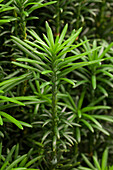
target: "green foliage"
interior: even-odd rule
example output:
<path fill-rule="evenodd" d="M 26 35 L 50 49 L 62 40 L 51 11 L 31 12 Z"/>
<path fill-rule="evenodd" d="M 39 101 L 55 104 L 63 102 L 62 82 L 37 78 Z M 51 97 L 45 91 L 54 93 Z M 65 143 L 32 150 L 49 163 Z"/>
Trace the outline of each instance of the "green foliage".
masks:
<path fill-rule="evenodd" d="M 0 22 L 1 26 L 0 35 L 1 40 L 0 45 L 0 143 L 0 166 L 2 170 L 20 170 L 28 169 L 33 170 L 37 169 L 44 170 L 53 170 L 62 169 L 73 170 L 84 169 L 112 170 L 113 148 L 113 134 L 112 130 L 113 118 L 112 108 L 113 90 L 113 49 L 112 34 L 113 30 L 112 19 L 113 21 L 112 13 L 113 5 L 112 0 L 69 0 L 58 0 L 54 1 L 46 0 L 0 0 Z M 44 25 L 46 20 L 46 28 Z M 109 157 L 108 154 L 108 147 L 109 149 Z"/>
<path fill-rule="evenodd" d="M 34 16 L 30 16 L 31 13 L 35 10 L 41 8 L 45 6 L 50 5 L 55 3 L 55 1 L 45 3 L 41 3 L 45 0 L 38 1 L 30 0 L 25 1 L 23 0 L 18 1 L 20 0 L 14 0 L 14 17 L 16 18 L 15 25 L 15 26 L 11 28 L 13 29 L 12 32 L 15 31 L 15 35 L 17 36 L 19 32 L 19 36 L 23 39 L 26 39 L 27 34 L 26 33 L 27 26 L 25 25 L 27 25 L 27 21 L 35 19 L 38 19 L 38 17 Z"/>
<path fill-rule="evenodd" d="M 12 0 L 11 0 L 7 3 L 6 4 L 2 4 L 1 2 L 5 1 L 3 0 L 0 1 L 0 16 L 1 14 L 4 15 L 1 13 L 11 10 L 15 9 L 14 8 L 14 7 L 9 6 L 12 4 Z M 0 25 L 2 25 L 2 24 L 12 21 L 10 20 L 12 19 L 7 16 L 3 17 L 5 16 L 2 16 L 0 19 Z"/>
<path fill-rule="evenodd" d="M 80 167 L 77 169 L 84 170 L 82 169 L 86 170 L 84 169 L 89 170 L 108 170 L 112 169 L 112 167 L 108 167 L 107 165 L 108 155 L 108 149 L 107 147 L 104 151 L 102 156 L 101 163 L 99 162 L 96 151 L 94 155 L 93 154 L 93 159 L 94 165 L 92 164 L 84 154 L 82 154 L 82 156 L 84 160 L 88 166 L 89 168 L 84 167 Z"/>
<path fill-rule="evenodd" d="M 30 160 L 28 160 L 30 156 L 32 153 L 32 149 L 27 153 L 29 154 L 25 154 L 21 156 L 19 154 L 19 146 L 18 144 L 12 147 L 10 151 L 7 147 L 7 155 L 2 155 L 2 143 L 0 143 L 0 162 L 1 170 L 24 170 L 22 169 L 37 170 L 33 168 L 32 168 L 34 163 L 37 163 L 35 162 L 41 159 L 41 156 L 39 156 L 29 161 Z"/>

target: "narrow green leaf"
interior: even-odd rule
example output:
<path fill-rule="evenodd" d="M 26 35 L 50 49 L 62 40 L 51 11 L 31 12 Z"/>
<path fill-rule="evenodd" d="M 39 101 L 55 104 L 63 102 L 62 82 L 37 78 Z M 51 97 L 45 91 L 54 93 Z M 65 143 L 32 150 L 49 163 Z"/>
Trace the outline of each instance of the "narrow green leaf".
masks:
<path fill-rule="evenodd" d="M 95 165 L 98 169 L 98 170 L 102 170 L 101 169 L 100 165 L 97 159 L 97 157 L 93 156 L 93 160 Z"/>
<path fill-rule="evenodd" d="M 89 123 L 87 123 L 89 122 L 83 119 L 81 119 L 79 120 L 85 124 L 83 125 L 86 125 L 91 132 L 94 133 L 94 130 L 91 124 Z"/>
<path fill-rule="evenodd" d="M 41 59 L 36 55 L 31 52 L 26 48 L 22 45 L 21 44 L 21 43 L 16 42 L 18 41 L 12 40 L 21 50 L 27 54 L 32 58 L 40 61 Z M 12 36 L 12 38 L 13 38 L 13 37 Z"/>
<path fill-rule="evenodd" d="M 77 110 L 76 105 L 72 97 L 69 93 L 66 93 L 68 98 L 69 98 L 69 102 L 67 103 L 68 100 L 65 100 L 65 101 L 69 106 L 70 104 L 70 108 L 72 105 L 73 109 L 72 109 L 75 113 Z"/>
<path fill-rule="evenodd" d="M 62 122 L 71 127 L 73 127 L 70 122 L 64 119 L 61 119 Z"/>
<path fill-rule="evenodd" d="M 57 76 L 62 77 L 63 77 L 74 70 L 78 68 L 79 68 L 89 65 L 99 62 L 101 60 L 94 60 L 96 61 L 87 62 L 73 63 L 67 64 L 69 65 L 65 65 L 62 67 L 66 67 L 68 68 L 64 68 L 66 69 L 64 70 Z"/>
<path fill-rule="evenodd" d="M 6 166 L 10 163 L 8 161 L 6 162 L 2 165 L 1 170 L 5 170 Z"/>
<path fill-rule="evenodd" d="M 80 170 L 93 170 L 91 168 L 81 167 L 77 168 Z M 96 170 L 96 169 L 95 168 L 95 170 Z"/>
<path fill-rule="evenodd" d="M 43 34 L 44 39 L 50 48 L 51 44 L 49 40 L 45 34 Z M 48 52 L 51 52 L 51 48 L 50 51 Z"/>
<path fill-rule="evenodd" d="M 106 121 L 108 121 L 113 123 L 113 116 L 105 115 L 92 115 L 94 118 Z"/>
<path fill-rule="evenodd" d="M 65 46 L 70 45 L 76 40 L 76 39 L 82 30 L 82 27 L 78 29 L 76 33 L 75 34 L 75 30 L 74 29 L 74 34 L 73 34 L 65 41 L 64 42 L 62 45 L 63 46 L 67 45 Z M 66 50 L 68 48 L 63 49 Z"/>
<path fill-rule="evenodd" d="M 55 129 L 55 133 L 58 139 L 60 139 L 60 135 L 59 131 L 60 131 L 56 125 L 54 131 Z"/>
<path fill-rule="evenodd" d="M 53 138 L 53 151 L 57 150 L 56 149 L 56 145 L 57 139 L 55 135 Z"/>
<path fill-rule="evenodd" d="M 92 82 L 92 86 L 95 91 L 96 88 L 96 76 L 94 75 L 93 74 L 91 78 Z"/>
<path fill-rule="evenodd" d="M 49 50 L 49 48 L 45 42 L 43 41 L 42 40 L 37 34 L 34 30 L 29 30 L 30 34 L 37 40 L 37 43 L 41 44 L 43 48 L 47 48 L 45 49 Z"/>
<path fill-rule="evenodd" d="M 74 144 L 71 138 L 65 133 L 63 133 L 63 136 L 68 140 L 70 144 L 74 145 Z"/>
<path fill-rule="evenodd" d="M 15 60 L 20 61 L 24 61 L 29 63 L 33 63 L 41 65 L 45 65 L 46 64 L 40 61 L 30 59 L 24 58 L 18 58 Z"/>
<path fill-rule="evenodd" d="M 19 167 L 17 168 L 13 168 L 10 170 L 26 170 L 28 168 L 23 167 Z"/>
<path fill-rule="evenodd" d="M 0 115 L 1 115 L 9 120 L 21 129 L 23 130 L 23 128 L 19 121 L 17 120 L 13 117 L 4 112 L 0 111 Z"/>
<path fill-rule="evenodd" d="M 73 85 L 74 87 L 75 85 L 74 80 L 73 80 L 66 78 L 60 78 L 60 79 L 65 81 Z"/>
<path fill-rule="evenodd" d="M 82 155 L 82 156 L 87 165 L 93 170 L 95 170 L 95 168 L 90 162 L 87 157 L 83 154 Z"/>
<path fill-rule="evenodd" d="M 85 114 L 83 113 L 82 115 L 86 118 L 87 118 L 92 121 L 98 126 L 101 128 L 102 128 L 101 124 L 91 115 Z"/>
<path fill-rule="evenodd" d="M 102 132 L 108 136 L 110 136 L 109 132 L 107 131 L 103 128 L 101 128 L 94 124 L 92 124 L 93 127 L 98 130 Z"/>
<path fill-rule="evenodd" d="M 102 170 L 105 170 L 107 166 L 108 154 L 108 148 L 106 148 L 102 156 L 102 160 L 101 167 Z"/>
<path fill-rule="evenodd" d="M 26 154 L 22 156 L 17 159 L 9 165 L 6 169 L 7 170 L 11 170 L 11 168 L 13 168 L 15 166 L 28 155 Z"/>
<path fill-rule="evenodd" d="M 35 10 L 39 8 L 41 8 L 45 6 L 53 4 L 57 2 L 58 1 L 51 1 L 53 2 L 48 2 L 43 4 L 41 3 L 37 3 L 31 7 L 28 11 L 29 14 L 33 12 Z"/>
<path fill-rule="evenodd" d="M 66 24 L 60 36 L 58 43 L 61 44 L 63 41 L 68 28 L 68 24 Z"/>
<path fill-rule="evenodd" d="M 99 90 L 107 97 L 108 97 L 108 94 L 105 88 L 100 85 L 98 85 Z"/>
<path fill-rule="evenodd" d="M 49 26 L 48 22 L 46 22 L 46 25 L 47 35 L 52 48 L 53 48 L 54 44 L 54 40 L 52 31 L 50 27 Z"/>
<path fill-rule="evenodd" d="M 43 155 L 39 156 L 35 158 L 28 162 L 25 166 L 26 168 L 30 166 L 36 162 L 36 161 L 41 160 L 43 156 L 41 156 Z"/>
<path fill-rule="evenodd" d="M 51 133 L 50 129 L 49 131 L 47 131 L 44 135 L 42 139 L 42 142 L 44 142 L 44 141 L 48 136 L 48 135 L 52 134 Z"/>
<path fill-rule="evenodd" d="M 35 71 L 40 73 L 41 71 L 38 69 L 24 64 L 12 61 L 12 63 L 20 67 L 24 68 Z"/>
<path fill-rule="evenodd" d="M 12 98 L 11 98 L 4 96 L 0 96 L 0 99 L 4 99 L 3 100 L 12 102 L 20 105 L 25 106 L 25 104 L 23 104 L 23 103 Z"/>
<path fill-rule="evenodd" d="M 54 72 L 51 70 L 44 70 L 46 71 L 42 71 L 41 74 L 45 74 L 52 73 Z"/>
<path fill-rule="evenodd" d="M 25 126 L 26 127 L 32 128 L 32 125 L 28 123 L 21 121 L 19 121 L 21 125 Z"/>
<path fill-rule="evenodd" d="M 49 119 L 45 121 L 42 127 L 46 126 L 46 125 L 52 121 L 53 120 Z"/>
<path fill-rule="evenodd" d="M 17 81 L 19 81 L 23 79 L 24 79 L 30 75 L 32 74 L 30 73 L 26 73 L 28 74 L 24 74 L 18 77 L 12 78 L 8 80 L 6 80 L 0 83 L 0 86 L 7 85 L 9 86 L 10 83 L 14 83 L 13 84 Z"/>
<path fill-rule="evenodd" d="M 41 89 L 47 86 L 48 85 L 53 84 L 50 82 L 45 82 L 40 85 L 40 89 Z"/>
<path fill-rule="evenodd" d="M 10 162 L 12 158 L 12 156 L 15 150 L 16 146 L 17 145 L 14 145 L 8 154 L 5 160 L 6 163 L 7 161 Z"/>
<path fill-rule="evenodd" d="M 113 45 L 113 41 L 112 43 L 108 45 L 108 46 L 102 53 L 99 57 L 100 59 L 104 57 L 105 55 Z"/>
<path fill-rule="evenodd" d="M 0 125 L 2 126 L 3 125 L 3 121 L 1 115 L 0 117 Z"/>
<path fill-rule="evenodd" d="M 100 106 L 96 106 L 84 107 L 82 110 L 82 112 L 87 112 L 92 110 L 103 109 L 111 109 L 111 107 L 107 106 L 102 106 L 104 105 Z"/>
<path fill-rule="evenodd" d="M 16 160 L 19 154 L 19 144 L 17 143 L 15 150 L 14 159 Z"/>
<path fill-rule="evenodd" d="M 82 117 L 82 113 L 81 110 L 78 110 L 77 113 L 78 114 L 78 118 L 81 118 Z"/>
<path fill-rule="evenodd" d="M 85 94 L 85 90 L 83 90 L 81 94 L 80 98 L 78 102 L 78 109 L 80 110 L 82 106 Z"/>
<path fill-rule="evenodd" d="M 79 127 L 76 127 L 76 138 L 79 143 L 81 142 L 81 136 Z"/>
<path fill-rule="evenodd" d="M 2 142 L 0 142 L 0 160 L 1 162 L 2 150 Z"/>

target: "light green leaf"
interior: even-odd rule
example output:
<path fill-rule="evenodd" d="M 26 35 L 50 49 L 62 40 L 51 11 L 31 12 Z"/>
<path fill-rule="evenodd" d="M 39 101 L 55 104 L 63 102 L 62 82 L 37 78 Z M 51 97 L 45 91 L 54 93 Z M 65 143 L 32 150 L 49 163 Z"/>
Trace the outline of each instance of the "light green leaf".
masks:
<path fill-rule="evenodd" d="M 94 130 L 91 124 L 89 123 L 87 123 L 89 122 L 83 119 L 81 119 L 79 120 L 85 124 L 83 125 L 86 125 L 91 132 L 94 133 Z"/>
<path fill-rule="evenodd" d="M 29 63 L 33 63 L 41 65 L 45 65 L 46 64 L 40 61 L 34 60 L 33 60 L 25 58 L 18 58 L 15 60 L 20 61 L 24 61 Z"/>
<path fill-rule="evenodd" d="M 73 80 L 66 78 L 60 78 L 60 79 L 65 81 L 73 85 L 74 87 L 75 85 L 74 80 Z"/>
<path fill-rule="evenodd" d="M 44 142 L 44 141 L 48 136 L 49 135 L 51 134 L 51 130 L 50 130 L 48 131 L 44 134 L 44 135 L 42 139 L 42 142 Z"/>
<path fill-rule="evenodd" d="M 82 115 L 86 118 L 87 118 L 92 121 L 98 126 L 101 128 L 102 128 L 101 124 L 91 115 L 85 114 L 83 113 Z"/>
<path fill-rule="evenodd" d="M 93 170 L 97 169 L 90 163 L 90 162 L 87 157 L 86 157 L 83 153 L 82 156 L 87 165 Z"/>
<path fill-rule="evenodd" d="M 10 163 L 8 161 L 6 162 L 2 165 L 1 170 L 5 170 L 6 166 Z"/>
<path fill-rule="evenodd" d="M 44 70 L 46 71 L 42 71 L 41 74 L 45 74 L 52 73 L 54 72 L 51 70 Z"/>
<path fill-rule="evenodd" d="M 41 160 L 43 156 L 41 155 L 37 157 L 28 162 L 25 166 L 26 168 L 30 166 L 36 162 L 36 161 Z"/>
<path fill-rule="evenodd" d="M 79 170 L 93 170 L 90 168 L 82 167 L 78 167 Z"/>
<path fill-rule="evenodd" d="M 79 127 L 76 127 L 76 138 L 79 143 L 81 142 L 81 138 L 80 129 Z"/>
<path fill-rule="evenodd" d="M 17 159 L 9 165 L 6 169 L 6 170 L 10 170 L 12 168 L 16 165 L 28 155 L 26 154 L 22 156 Z"/>
<path fill-rule="evenodd" d="M 97 159 L 97 157 L 93 156 L 93 160 L 95 164 L 95 166 L 99 169 L 97 170 L 101 170 L 100 164 L 99 163 Z"/>
<path fill-rule="evenodd" d="M 66 33 L 68 28 L 68 24 L 66 24 L 60 36 L 58 43 L 61 44 L 64 39 Z"/>
<path fill-rule="evenodd" d="M 50 27 L 49 26 L 48 22 L 46 22 L 46 26 L 47 34 L 51 47 L 53 48 L 54 44 L 54 40 L 52 31 Z"/>
<path fill-rule="evenodd" d="M 57 140 L 56 136 L 53 136 L 53 151 L 57 150 L 56 149 L 56 146 Z"/>
<path fill-rule="evenodd" d="M 0 115 L 8 119 L 9 120 L 21 129 L 23 130 L 23 128 L 19 121 L 17 120 L 13 117 L 4 112 L 0 111 Z"/>
<path fill-rule="evenodd" d="M 93 74 L 91 78 L 92 82 L 92 84 L 94 91 L 96 88 L 96 76 L 94 75 Z"/>
<path fill-rule="evenodd" d="M 25 122 L 21 121 L 19 121 L 22 126 L 23 124 L 23 126 L 32 128 L 32 125 L 29 124 Z"/>
<path fill-rule="evenodd" d="M 11 98 L 4 96 L 0 96 L 0 99 L 4 99 L 3 100 L 12 102 L 20 105 L 25 106 L 25 104 L 23 104 L 23 103 L 12 98 Z"/>
<path fill-rule="evenodd" d="M 104 57 L 105 55 L 113 45 L 113 41 L 112 43 L 108 45 L 108 46 L 102 53 L 99 57 L 100 59 Z"/>
<path fill-rule="evenodd" d="M 1 115 L 0 117 L 0 125 L 2 126 L 3 125 L 3 121 Z"/>
<path fill-rule="evenodd" d="M 113 116 L 105 115 L 92 115 L 94 118 L 102 120 L 108 121 L 113 123 Z"/>
<path fill-rule="evenodd" d="M 85 90 L 83 90 L 81 94 L 80 98 L 78 102 L 78 109 L 80 110 L 82 106 L 85 94 Z"/>
<path fill-rule="evenodd" d="M 106 148 L 102 156 L 102 160 L 101 167 L 102 170 L 106 170 L 105 169 L 107 166 L 108 154 L 108 148 Z"/>
<path fill-rule="evenodd" d="M 40 70 L 30 66 L 20 63 L 12 61 L 12 63 L 20 67 L 21 67 L 31 70 L 38 72 L 42 72 Z"/>
<path fill-rule="evenodd" d="M 64 125 L 67 125 L 71 127 L 73 127 L 70 122 L 64 119 L 61 119 L 62 122 L 66 124 Z"/>
<path fill-rule="evenodd" d="M 100 106 L 96 106 L 84 107 L 82 110 L 82 112 L 87 112 L 92 110 L 103 109 L 111 109 L 111 107 L 107 106 L 102 106 L 104 105 Z"/>
<path fill-rule="evenodd" d="M 109 132 L 108 132 L 103 128 L 101 128 L 94 124 L 92 124 L 93 127 L 98 130 L 102 132 L 108 136 L 110 136 Z"/>
<path fill-rule="evenodd" d="M 42 7 L 56 3 L 58 1 L 51 1 L 53 2 L 49 2 L 42 4 L 43 3 L 39 3 L 35 2 L 37 3 L 31 7 L 28 11 L 29 14 L 33 12 L 35 10 Z"/>

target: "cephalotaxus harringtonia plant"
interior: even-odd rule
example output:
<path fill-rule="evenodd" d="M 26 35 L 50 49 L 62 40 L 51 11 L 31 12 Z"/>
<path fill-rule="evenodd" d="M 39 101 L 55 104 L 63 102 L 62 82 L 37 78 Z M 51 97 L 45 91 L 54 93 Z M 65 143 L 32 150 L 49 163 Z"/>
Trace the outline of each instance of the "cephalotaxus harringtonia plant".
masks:
<path fill-rule="evenodd" d="M 108 166 L 108 148 L 106 148 L 103 153 L 102 156 L 101 162 L 98 157 L 100 155 L 97 155 L 96 151 L 93 156 L 92 156 L 94 164 L 93 165 L 91 161 L 90 163 L 90 161 L 83 153 L 82 156 L 84 161 L 88 167 L 81 166 L 77 168 L 80 170 L 113 170 L 113 166 Z"/>
<path fill-rule="evenodd" d="M 49 154 L 48 162 L 44 161 L 49 164 L 49 168 L 53 169 L 59 166 L 63 169 L 63 164 L 59 164 L 60 159 L 63 152 L 67 150 L 67 146 L 70 146 L 77 142 L 71 130 L 74 126 L 81 126 L 73 120 L 69 122 L 67 117 L 70 117 L 70 111 L 65 117 L 65 108 L 59 105 L 57 101 L 60 101 L 68 95 L 61 93 L 60 89 L 60 85 L 64 82 L 71 83 L 69 84 L 75 85 L 75 82 L 73 80 L 66 78 L 66 75 L 77 68 L 101 61 L 99 60 L 89 62 L 85 62 L 75 61 L 81 58 L 81 56 L 87 55 L 96 49 L 90 50 L 86 52 L 79 55 L 71 55 L 71 50 L 75 49 L 85 43 L 87 42 L 85 41 L 76 45 L 72 45 L 80 33 L 82 29 L 80 28 L 77 32 L 73 31 L 69 38 L 65 40 L 65 35 L 67 31 L 68 25 L 65 26 L 60 36 L 57 36 L 55 40 L 54 39 L 52 31 L 47 22 L 46 23 L 47 36 L 43 34 L 44 40 L 39 37 L 34 30 L 29 31 L 31 35 L 35 38 L 34 42 L 27 40 L 23 41 L 16 37 L 12 36 L 14 44 L 15 42 L 19 48 L 28 55 L 28 58 L 23 58 L 23 55 L 21 58 L 17 58 L 17 61 L 21 61 L 21 63 L 13 61 L 12 63 L 20 67 L 27 69 L 31 72 L 33 72 L 33 76 L 35 76 L 35 79 L 41 81 L 45 83 L 42 88 L 46 88 L 46 86 L 50 86 L 50 93 L 47 100 L 47 96 L 45 96 L 46 101 L 46 105 L 43 116 L 45 116 L 45 120 L 43 123 L 43 129 L 41 142 L 46 149 L 45 155 Z M 36 97 L 40 99 L 41 94 L 37 90 Z M 40 74 L 40 78 L 34 73 L 36 72 Z M 22 62 L 28 63 L 27 65 Z M 41 96 L 44 98 L 44 95 Z M 44 127 L 46 130 L 45 132 Z"/>
<path fill-rule="evenodd" d="M 98 120 L 103 120 L 107 122 L 112 122 L 113 124 L 113 116 L 106 115 L 100 114 L 102 115 L 98 115 L 97 112 L 98 110 L 111 109 L 111 107 L 102 105 L 97 105 L 100 101 L 100 99 L 95 101 L 96 102 L 91 102 L 87 105 L 84 105 L 84 100 L 86 100 L 85 97 L 87 92 L 86 89 L 83 89 L 81 92 L 80 98 L 75 102 L 78 104 L 75 104 L 74 100 L 67 92 L 67 96 L 61 100 L 66 101 L 63 103 L 64 102 L 59 102 L 59 105 L 66 106 L 64 107 L 70 109 L 73 114 L 73 117 L 70 116 L 70 119 L 68 119 L 69 123 L 73 118 L 79 125 L 81 125 L 80 127 L 76 127 L 75 129 L 76 133 L 76 138 L 77 142 L 81 142 L 81 139 L 83 134 L 81 132 L 82 127 L 83 127 L 87 129 L 93 133 L 97 130 L 109 136 L 110 135 L 109 132 L 104 129 Z"/>
<path fill-rule="evenodd" d="M 8 2 L 4 4 L 3 5 L 4 0 L 0 0 L 0 14 L 3 14 L 1 13 L 6 12 L 13 9 L 15 8 L 9 5 L 11 5 L 13 1 L 11 0 Z M 12 19 L 10 17 L 6 16 L 1 16 L 0 19 L 0 25 L 4 24 L 5 23 L 10 22 Z M 2 5 L 1 3 L 2 1 Z"/>
<path fill-rule="evenodd" d="M 34 169 L 34 166 L 35 168 L 38 164 L 38 163 L 41 158 L 41 156 L 38 156 L 34 158 L 32 156 L 32 159 L 30 158 L 33 152 L 33 151 L 32 147 L 27 154 L 21 155 L 19 153 L 19 144 L 13 146 L 10 150 L 8 147 L 6 151 L 7 153 L 8 154 L 4 153 L 6 154 L 1 153 L 3 152 L 3 147 L 1 142 L 0 144 L 0 166 L 1 170 L 40 170 L 38 169 Z"/>
<path fill-rule="evenodd" d="M 26 123 L 21 121 L 19 121 L 7 113 L 3 111 L 2 105 L 3 106 L 7 106 L 9 102 L 15 103 L 18 107 L 18 105 L 24 106 L 26 105 L 21 102 L 15 99 L 11 98 L 8 97 L 4 95 L 5 96 L 1 95 L 0 96 L 0 125 L 2 126 L 4 121 L 13 123 L 18 127 L 21 129 L 23 129 L 22 125 L 27 126 L 28 125 L 29 127 L 33 127 L 32 126 Z M 2 93 L 4 92 L 0 90 L 0 93 Z M 4 105 L 4 103 L 6 103 L 7 101 L 7 104 Z"/>
<path fill-rule="evenodd" d="M 90 54 L 89 54 L 83 58 L 80 58 L 84 61 L 94 61 L 98 59 L 105 59 L 105 61 L 103 62 L 99 62 L 92 65 L 88 66 L 84 69 L 85 68 L 81 68 L 75 71 L 74 70 L 74 74 L 78 77 L 79 81 L 81 78 L 81 82 L 80 85 L 84 86 L 85 84 L 87 89 L 91 94 L 89 100 L 89 101 L 93 101 L 97 100 L 94 98 L 97 97 L 97 98 L 103 95 L 106 97 L 108 97 L 109 93 L 109 88 L 112 88 L 113 86 L 113 73 L 112 75 L 113 70 L 113 66 L 111 62 L 112 58 L 112 54 L 110 55 L 107 54 L 110 49 L 113 45 L 113 42 L 108 45 L 107 45 L 105 49 L 103 44 L 101 48 L 94 51 Z M 95 40 L 93 41 L 93 45 L 91 48 L 91 44 L 88 42 L 85 43 L 87 44 L 83 44 L 83 48 L 82 51 L 88 51 L 97 47 L 97 41 Z M 81 53 L 79 50 L 75 51 L 73 49 L 73 53 L 77 55 Z M 85 42 L 87 39 L 85 36 L 84 38 Z M 82 39 L 81 42 L 83 42 Z M 76 84 L 75 86 L 77 86 Z"/>
<path fill-rule="evenodd" d="M 39 15 L 43 16 L 41 21 L 38 21 L 42 23 L 45 17 L 46 20 L 47 16 L 49 18 L 51 23 L 52 23 L 52 27 L 54 25 L 55 34 L 59 34 L 61 29 L 64 25 L 66 23 L 70 24 L 69 25 L 68 34 L 69 36 L 69 32 L 73 30 L 74 29 L 78 30 L 77 29 L 82 26 L 85 29 L 81 35 L 87 34 L 91 36 L 94 36 L 94 26 L 92 29 L 92 24 L 95 23 L 95 18 L 98 13 L 99 12 L 98 7 L 101 2 L 101 0 L 86 0 L 88 1 L 80 0 L 69 0 L 71 1 L 63 0 L 56 0 L 58 1 L 54 4 L 50 6 L 46 6 L 46 12 L 40 11 L 40 13 Z M 50 0 L 45 0 L 45 2 L 52 1 Z M 92 35 L 91 33 L 92 31 Z"/>
<path fill-rule="evenodd" d="M 38 17 L 34 16 L 30 16 L 33 11 L 37 9 L 41 8 L 45 6 L 50 5 L 55 3 L 55 1 L 44 3 L 43 4 L 44 0 L 37 0 L 39 1 L 33 0 L 14 0 L 13 2 L 14 8 L 15 6 L 14 13 L 16 19 L 15 24 L 16 25 L 12 28 L 12 32 L 15 31 L 15 35 L 17 36 L 18 34 L 20 38 L 21 37 L 22 39 L 26 39 L 27 34 L 26 33 L 27 25 L 27 21 L 35 19 L 38 19 Z"/>
<path fill-rule="evenodd" d="M 39 10 L 38 9 L 55 3 L 55 1 L 51 1 L 51 2 L 44 3 L 44 0 L 14 0 L 13 3 L 14 9 L 14 13 L 13 13 L 15 18 L 16 18 L 15 22 L 13 22 L 14 24 L 12 27 L 11 32 L 14 36 L 18 36 L 20 38 L 24 40 L 25 38 L 26 40 L 27 34 L 26 32 L 28 27 L 27 21 L 28 22 L 35 19 L 37 23 L 39 21 L 36 19 L 40 19 L 37 17 L 32 15 L 32 14 L 35 10 Z M 20 51 L 16 50 L 15 46 L 13 47 L 8 41 L 8 46 L 11 46 L 11 50 L 14 52 L 11 54 L 11 60 L 15 60 L 15 58 L 16 58 L 18 54 L 19 56 L 19 52 Z M 22 86 L 21 84 L 21 89 L 26 89 L 27 87 L 27 82 L 26 80 L 23 84 Z M 21 95 L 24 95 L 26 91 L 24 90 L 20 90 Z M 7 41 L 6 42 L 7 44 Z M 16 68 L 15 69 L 16 71 Z M 11 72 L 11 69 L 10 70 Z"/>

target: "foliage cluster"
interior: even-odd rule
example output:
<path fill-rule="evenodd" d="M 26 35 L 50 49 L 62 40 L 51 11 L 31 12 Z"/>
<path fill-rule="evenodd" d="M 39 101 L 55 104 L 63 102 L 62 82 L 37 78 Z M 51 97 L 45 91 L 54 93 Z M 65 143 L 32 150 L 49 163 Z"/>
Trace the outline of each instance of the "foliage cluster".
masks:
<path fill-rule="evenodd" d="M 57 0 L 53 1 L 49 0 L 8 0 L 0 0 L 0 56 L 0 166 L 1 170 L 52 170 L 61 170 L 65 169 L 70 170 L 113 170 L 113 130 L 112 132 L 113 116 L 112 102 L 113 96 L 113 44 L 112 40 L 113 36 L 113 15 L 112 17 L 113 4 L 112 0 Z"/>

